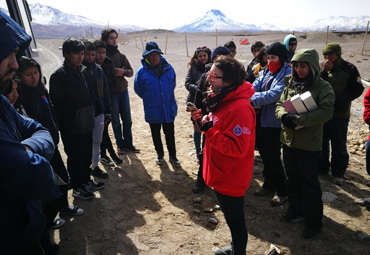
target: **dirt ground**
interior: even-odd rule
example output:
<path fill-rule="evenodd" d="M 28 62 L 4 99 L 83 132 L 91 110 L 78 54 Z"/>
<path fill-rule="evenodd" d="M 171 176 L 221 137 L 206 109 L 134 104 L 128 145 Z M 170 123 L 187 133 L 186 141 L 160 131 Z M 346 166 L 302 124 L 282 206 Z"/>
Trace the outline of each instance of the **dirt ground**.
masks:
<path fill-rule="evenodd" d="M 238 45 L 239 41 L 247 38 L 251 43 L 260 40 L 267 44 L 277 41 L 282 41 L 287 33 L 218 33 L 217 42 L 213 33 L 187 34 L 188 55 L 186 49 L 185 35 L 169 33 L 166 50 L 166 33 L 148 34 L 142 35 L 143 40 L 158 42 L 160 48 L 167 53 L 163 56 L 173 65 L 177 75 L 176 97 L 179 108 L 175 124 L 177 155 L 182 164 L 180 168 L 174 168 L 168 163 L 168 154 L 162 167 L 155 164 L 156 154 L 152 143 L 149 125 L 144 121 L 142 101 L 133 91 L 133 78 L 128 79 L 133 123 L 132 127 L 134 144 L 141 149 L 141 154 L 127 153 L 120 157 L 126 162 L 120 167 L 111 168 L 100 165 L 111 176 L 105 181 L 105 189 L 95 193 L 96 197 L 89 201 L 74 199 L 69 192 L 70 203 L 82 208 L 86 211 L 82 216 L 73 217 L 63 216 L 67 223 L 60 230 L 50 231 L 54 241 L 60 245 L 60 254 L 117 255 L 198 254 L 212 254 L 215 248 L 229 245 L 230 233 L 221 211 L 217 209 L 217 200 L 212 189 L 208 188 L 199 196 L 191 192 L 198 166 L 195 160 L 195 152 L 192 136 L 192 126 L 185 108 L 187 93 L 184 84 L 189 58 L 196 47 L 206 45 L 212 49 L 217 45 L 221 45 L 230 40 L 237 42 L 237 58 L 246 65 L 252 57 L 249 45 Z M 257 197 L 252 193 L 263 184 L 261 161 L 255 161 L 254 172 L 250 187 L 245 196 L 245 216 L 249 235 L 247 254 L 256 255 L 265 254 L 272 244 L 280 249 L 280 253 L 290 255 L 369 254 L 370 236 L 370 212 L 354 202 L 358 198 L 370 197 L 369 177 L 366 173 L 364 155 L 362 148 L 367 138 L 368 128 L 362 120 L 362 97 L 357 99 L 353 106 L 349 135 L 348 150 L 352 152 L 347 174 L 349 178 L 341 188 L 333 184 L 331 176 L 319 176 L 325 200 L 324 207 L 324 226 L 320 234 L 308 241 L 301 237 L 303 223 L 286 223 L 281 216 L 288 204 L 274 208 L 270 204 L 271 196 Z M 369 58 L 370 50 L 370 40 L 365 48 L 365 56 L 360 56 L 364 34 L 347 34 L 343 35 L 330 33 L 328 41 L 341 43 L 343 50 L 343 57 L 357 66 L 363 78 L 370 78 Z M 119 47 L 127 56 L 135 72 L 140 66 L 141 54 L 143 50 L 139 35 L 124 35 L 122 39 L 125 44 Z M 315 48 L 320 53 L 325 44 L 325 33 L 313 33 L 297 33 L 298 48 Z M 62 40 L 53 40 L 39 39 L 41 57 L 62 59 L 60 49 Z M 212 218 L 219 220 L 217 225 L 208 222 Z M 200 202 L 194 202 L 195 198 L 200 198 Z M 64 154 L 62 145 L 59 150 Z M 111 132 L 112 143 L 115 141 Z"/>

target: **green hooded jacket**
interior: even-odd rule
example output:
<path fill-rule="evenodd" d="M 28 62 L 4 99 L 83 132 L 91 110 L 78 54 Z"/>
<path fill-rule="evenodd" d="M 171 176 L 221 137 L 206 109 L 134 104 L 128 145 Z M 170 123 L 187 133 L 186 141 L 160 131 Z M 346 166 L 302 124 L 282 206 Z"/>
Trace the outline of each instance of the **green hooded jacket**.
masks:
<path fill-rule="evenodd" d="M 295 61 L 307 62 L 313 75 L 312 85 L 308 89 L 304 87 L 301 93 L 303 93 L 310 90 L 311 95 L 319 109 L 315 111 L 297 115 L 297 119 L 292 121 L 298 126 L 304 126 L 296 130 L 288 128 L 282 125 L 281 136 L 280 140 L 285 145 L 291 148 L 296 148 L 309 151 L 322 151 L 323 124 L 331 119 L 333 115 L 335 96 L 331 85 L 320 77 L 319 56 L 317 52 L 313 49 L 301 49 L 296 52 L 292 59 L 293 66 Z M 289 99 L 298 93 L 295 88 L 291 83 L 293 76 L 298 77 L 293 67 L 292 70 L 292 75 L 287 76 L 284 80 L 286 87 L 283 92 L 279 101 L 277 102 L 275 116 L 281 121 L 282 116 L 288 113 L 283 104 L 283 102 Z"/>

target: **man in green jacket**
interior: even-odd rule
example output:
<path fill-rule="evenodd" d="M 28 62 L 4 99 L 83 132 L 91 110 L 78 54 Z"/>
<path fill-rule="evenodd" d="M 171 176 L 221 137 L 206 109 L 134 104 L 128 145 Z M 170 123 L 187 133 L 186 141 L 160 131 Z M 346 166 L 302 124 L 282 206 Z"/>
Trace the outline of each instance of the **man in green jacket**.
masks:
<path fill-rule="evenodd" d="M 333 118 L 324 125 L 323 134 L 323 146 L 321 156 L 320 173 L 325 174 L 329 173 L 329 167 L 331 166 L 332 173 L 334 183 L 339 186 L 343 185 L 343 179 L 349 160 L 349 156 L 346 148 L 348 125 L 350 116 L 351 102 L 362 94 L 364 88 L 362 84 L 360 75 L 356 67 L 352 64 L 344 60 L 341 56 L 342 52 L 341 47 L 338 43 L 328 43 L 323 50 L 324 59 L 323 68 L 321 71 L 321 77 L 330 83 L 335 93 L 335 101 Z M 331 158 L 331 162 L 329 162 L 330 149 L 329 146 L 329 141 L 331 141 L 332 154 Z"/>

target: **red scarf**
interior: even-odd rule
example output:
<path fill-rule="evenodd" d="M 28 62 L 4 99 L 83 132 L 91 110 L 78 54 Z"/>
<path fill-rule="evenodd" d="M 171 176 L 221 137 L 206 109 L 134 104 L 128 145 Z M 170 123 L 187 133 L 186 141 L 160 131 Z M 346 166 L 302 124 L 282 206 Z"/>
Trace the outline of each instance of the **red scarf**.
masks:
<path fill-rule="evenodd" d="M 282 65 L 280 61 L 275 61 L 277 62 L 268 62 L 269 71 L 275 74 L 280 68 Z"/>

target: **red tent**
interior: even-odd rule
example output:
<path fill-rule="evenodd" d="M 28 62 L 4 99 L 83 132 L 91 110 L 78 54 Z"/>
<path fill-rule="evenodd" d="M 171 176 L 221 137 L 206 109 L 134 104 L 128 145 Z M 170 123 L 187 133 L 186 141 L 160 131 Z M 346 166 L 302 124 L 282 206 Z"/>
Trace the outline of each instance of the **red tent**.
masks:
<path fill-rule="evenodd" d="M 246 45 L 250 44 L 248 40 L 249 39 L 246 39 L 240 42 L 241 45 Z"/>

